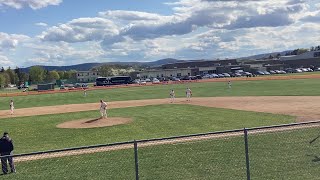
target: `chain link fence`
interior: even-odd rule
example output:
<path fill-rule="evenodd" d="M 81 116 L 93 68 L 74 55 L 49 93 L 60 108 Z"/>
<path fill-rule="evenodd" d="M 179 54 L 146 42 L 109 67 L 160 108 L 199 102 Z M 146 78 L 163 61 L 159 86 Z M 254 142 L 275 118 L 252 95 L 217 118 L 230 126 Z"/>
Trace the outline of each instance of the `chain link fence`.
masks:
<path fill-rule="evenodd" d="M 320 175 L 319 169 L 320 159 L 320 137 L 318 143 L 320 121 L 316 122 L 300 123 L 225 131 L 164 138 L 142 140 L 65 149 L 31 153 L 27 154 L 11 155 L 14 159 L 17 172 L 8 174 L 0 178 L 11 179 L 78 179 L 193 179 L 276 179 L 319 179 Z M 0 158 L 5 159 L 7 155 Z"/>

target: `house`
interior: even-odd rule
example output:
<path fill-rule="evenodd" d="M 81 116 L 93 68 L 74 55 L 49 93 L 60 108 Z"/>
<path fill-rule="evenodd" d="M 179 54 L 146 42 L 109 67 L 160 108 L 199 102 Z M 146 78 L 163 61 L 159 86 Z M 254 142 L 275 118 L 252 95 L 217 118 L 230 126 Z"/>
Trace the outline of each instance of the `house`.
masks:
<path fill-rule="evenodd" d="M 96 79 L 97 78 L 99 77 L 99 73 L 96 71 L 78 71 L 76 74 L 77 82 L 83 82 L 85 83 L 90 82 L 94 82 Z"/>

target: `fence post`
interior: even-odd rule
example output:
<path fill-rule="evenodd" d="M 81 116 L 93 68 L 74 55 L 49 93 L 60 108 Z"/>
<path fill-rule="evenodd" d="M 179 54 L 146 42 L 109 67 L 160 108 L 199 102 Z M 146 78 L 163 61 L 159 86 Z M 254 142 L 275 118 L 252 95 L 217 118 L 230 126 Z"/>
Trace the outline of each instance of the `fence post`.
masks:
<path fill-rule="evenodd" d="M 135 170 L 136 180 L 139 180 L 139 174 L 138 159 L 138 148 L 136 140 L 134 140 L 134 150 L 135 164 Z"/>
<path fill-rule="evenodd" d="M 244 128 L 244 136 L 245 148 L 246 164 L 246 168 L 247 180 L 250 180 L 251 179 L 250 174 L 250 165 L 249 156 L 248 141 L 248 135 L 247 130 L 248 129 Z"/>

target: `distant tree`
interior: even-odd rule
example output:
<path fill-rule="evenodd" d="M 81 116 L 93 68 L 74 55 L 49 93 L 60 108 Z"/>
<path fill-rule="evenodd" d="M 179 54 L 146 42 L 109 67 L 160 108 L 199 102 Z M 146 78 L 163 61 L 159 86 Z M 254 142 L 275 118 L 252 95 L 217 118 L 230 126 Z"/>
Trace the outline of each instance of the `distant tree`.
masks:
<path fill-rule="evenodd" d="M 301 48 L 297 50 L 297 55 L 302 54 L 309 51 L 307 50 L 309 49 Z"/>
<path fill-rule="evenodd" d="M 43 82 L 44 78 L 44 69 L 42 67 L 38 66 L 34 66 L 30 68 L 29 73 L 29 79 L 32 81 L 30 82 L 36 83 Z"/>
<path fill-rule="evenodd" d="M 2 73 L 5 71 L 4 67 L 2 67 L 0 71 Z"/>
<path fill-rule="evenodd" d="M 6 84 L 5 85 L 6 81 L 5 77 L 1 72 L 0 77 L 0 88 L 4 88 Z"/>
<path fill-rule="evenodd" d="M 14 69 L 14 71 L 19 80 L 17 85 L 20 85 L 28 81 L 28 74 L 23 72 L 22 73 L 19 67 L 16 67 L 16 69 Z"/>
<path fill-rule="evenodd" d="M 9 67 L 6 71 L 5 69 L 5 73 L 8 74 L 10 80 L 10 84 L 19 84 L 19 78 L 18 77 L 13 70 Z"/>
<path fill-rule="evenodd" d="M 51 82 L 49 72 L 48 70 L 44 69 L 44 81 L 47 82 Z"/>
<path fill-rule="evenodd" d="M 52 80 L 50 81 L 55 80 L 59 80 L 60 78 L 60 77 L 57 71 L 53 70 L 54 71 L 50 71 L 49 74 L 49 80 Z"/>
<path fill-rule="evenodd" d="M 59 77 L 59 79 L 65 79 L 64 74 L 66 72 L 62 71 L 58 71 Z"/>
<path fill-rule="evenodd" d="M 64 79 L 68 79 L 72 81 L 76 81 L 76 77 L 77 71 L 75 70 L 68 70 L 70 71 L 66 71 L 64 74 Z"/>
<path fill-rule="evenodd" d="M 270 54 L 268 58 L 269 59 L 273 59 L 274 57 Z"/>
<path fill-rule="evenodd" d="M 6 73 L 2 73 L 3 77 L 4 75 L 4 81 L 5 79 L 4 83 L 5 81 L 4 86 L 4 87 L 8 86 L 9 83 L 10 85 L 10 78 L 8 74 Z"/>
<path fill-rule="evenodd" d="M 19 76 L 20 84 L 23 83 L 27 82 L 29 79 L 29 74 L 22 72 L 21 71 Z"/>
<path fill-rule="evenodd" d="M 112 76 L 113 74 L 112 67 L 107 65 L 103 65 L 97 68 L 99 75 L 104 76 Z"/>

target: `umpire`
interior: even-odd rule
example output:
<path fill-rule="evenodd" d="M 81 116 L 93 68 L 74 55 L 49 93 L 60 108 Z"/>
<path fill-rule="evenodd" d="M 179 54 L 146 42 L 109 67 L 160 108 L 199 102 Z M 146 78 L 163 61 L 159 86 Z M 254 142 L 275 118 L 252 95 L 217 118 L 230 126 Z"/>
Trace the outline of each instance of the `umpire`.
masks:
<path fill-rule="evenodd" d="M 6 156 L 10 155 L 14 148 L 12 140 L 9 136 L 8 132 L 4 132 L 3 136 L 0 140 L 0 156 Z M 11 168 L 11 173 L 15 173 L 16 172 L 13 160 L 14 159 L 10 156 L 11 157 L 1 157 L 1 161 L 3 174 L 7 174 L 8 172 L 7 161 L 9 162 L 10 170 Z"/>

